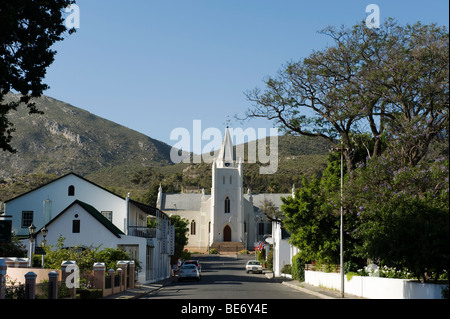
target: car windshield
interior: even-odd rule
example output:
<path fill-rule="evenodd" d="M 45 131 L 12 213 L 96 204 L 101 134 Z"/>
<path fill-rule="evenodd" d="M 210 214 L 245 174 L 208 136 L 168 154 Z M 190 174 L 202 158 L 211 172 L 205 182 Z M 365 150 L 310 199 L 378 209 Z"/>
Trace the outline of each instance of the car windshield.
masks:
<path fill-rule="evenodd" d="M 248 264 L 251 265 L 259 265 L 262 264 L 258 261 L 249 261 Z"/>

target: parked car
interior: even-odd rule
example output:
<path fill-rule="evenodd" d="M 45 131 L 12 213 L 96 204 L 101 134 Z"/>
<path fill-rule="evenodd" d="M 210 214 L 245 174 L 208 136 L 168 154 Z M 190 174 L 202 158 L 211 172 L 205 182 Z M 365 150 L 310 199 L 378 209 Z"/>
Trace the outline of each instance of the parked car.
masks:
<path fill-rule="evenodd" d="M 183 264 L 180 268 L 178 272 L 178 281 L 183 281 L 181 280 L 192 278 L 197 280 L 198 282 L 200 279 L 200 273 L 197 268 L 196 265 L 192 264 Z"/>
<path fill-rule="evenodd" d="M 182 265 L 193 264 L 197 267 L 200 273 L 201 273 L 201 266 L 199 262 L 197 261 L 199 260 L 187 260 L 183 262 Z"/>
<path fill-rule="evenodd" d="M 258 273 L 262 273 L 262 265 L 260 261 L 256 260 L 251 260 L 247 262 L 246 267 L 246 272 L 249 273 L 250 271 L 254 273 L 256 272 Z"/>

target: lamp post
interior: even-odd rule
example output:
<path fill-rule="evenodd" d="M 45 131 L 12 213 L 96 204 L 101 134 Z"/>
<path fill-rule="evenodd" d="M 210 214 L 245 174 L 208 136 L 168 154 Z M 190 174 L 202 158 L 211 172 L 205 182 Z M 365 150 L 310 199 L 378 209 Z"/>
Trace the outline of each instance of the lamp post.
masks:
<path fill-rule="evenodd" d="M 33 267 L 32 266 L 33 252 L 33 247 L 35 236 L 36 227 L 31 223 L 31 224 L 28 229 L 29 229 L 30 240 L 30 244 L 29 261 L 29 268 Z"/>
<path fill-rule="evenodd" d="M 344 298 L 344 263 L 344 258 L 343 253 L 344 255 L 343 246 L 344 241 L 343 230 L 344 225 L 343 214 L 343 146 L 342 142 L 340 147 L 332 148 L 335 151 L 340 151 L 340 207 L 340 265 L 341 293 L 341 297 Z"/>
<path fill-rule="evenodd" d="M 344 240 L 343 235 L 343 186 L 343 146 L 341 143 L 341 175 L 340 196 L 340 205 L 341 203 L 340 212 L 340 265 L 341 287 L 341 297 L 344 298 L 344 269 L 343 244 Z"/>
<path fill-rule="evenodd" d="M 48 229 L 44 226 L 41 230 L 43 236 L 43 240 L 42 241 L 41 246 L 44 248 L 46 244 L 46 237 L 48 233 Z M 42 252 L 42 268 L 44 269 L 45 256 L 45 252 Z"/>

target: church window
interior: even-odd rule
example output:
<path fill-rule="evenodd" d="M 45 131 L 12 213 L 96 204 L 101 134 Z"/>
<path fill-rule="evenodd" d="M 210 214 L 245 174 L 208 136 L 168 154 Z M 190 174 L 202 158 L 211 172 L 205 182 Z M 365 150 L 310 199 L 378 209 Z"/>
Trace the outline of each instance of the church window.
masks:
<path fill-rule="evenodd" d="M 229 179 L 230 184 L 232 184 L 232 176 L 230 176 Z"/>
<path fill-rule="evenodd" d="M 72 185 L 71 184 L 68 188 L 68 196 L 74 196 L 75 194 L 75 187 Z"/>
<path fill-rule="evenodd" d="M 223 176 L 223 184 L 225 184 L 225 176 Z"/>
<path fill-rule="evenodd" d="M 225 213 L 230 213 L 230 201 L 229 197 L 226 197 L 225 202 Z"/>
<path fill-rule="evenodd" d="M 196 224 L 194 220 L 192 220 L 191 223 L 191 227 L 190 234 L 192 235 L 196 235 Z"/>

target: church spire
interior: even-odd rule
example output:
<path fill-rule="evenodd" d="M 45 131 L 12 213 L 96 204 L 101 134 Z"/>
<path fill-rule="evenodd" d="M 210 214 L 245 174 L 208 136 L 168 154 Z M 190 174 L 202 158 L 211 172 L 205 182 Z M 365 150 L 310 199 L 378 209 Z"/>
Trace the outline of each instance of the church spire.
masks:
<path fill-rule="evenodd" d="M 235 155 L 231 136 L 229 132 L 228 125 L 225 132 L 225 135 L 223 141 L 217 160 L 218 167 L 223 167 L 234 166 L 235 160 Z"/>

